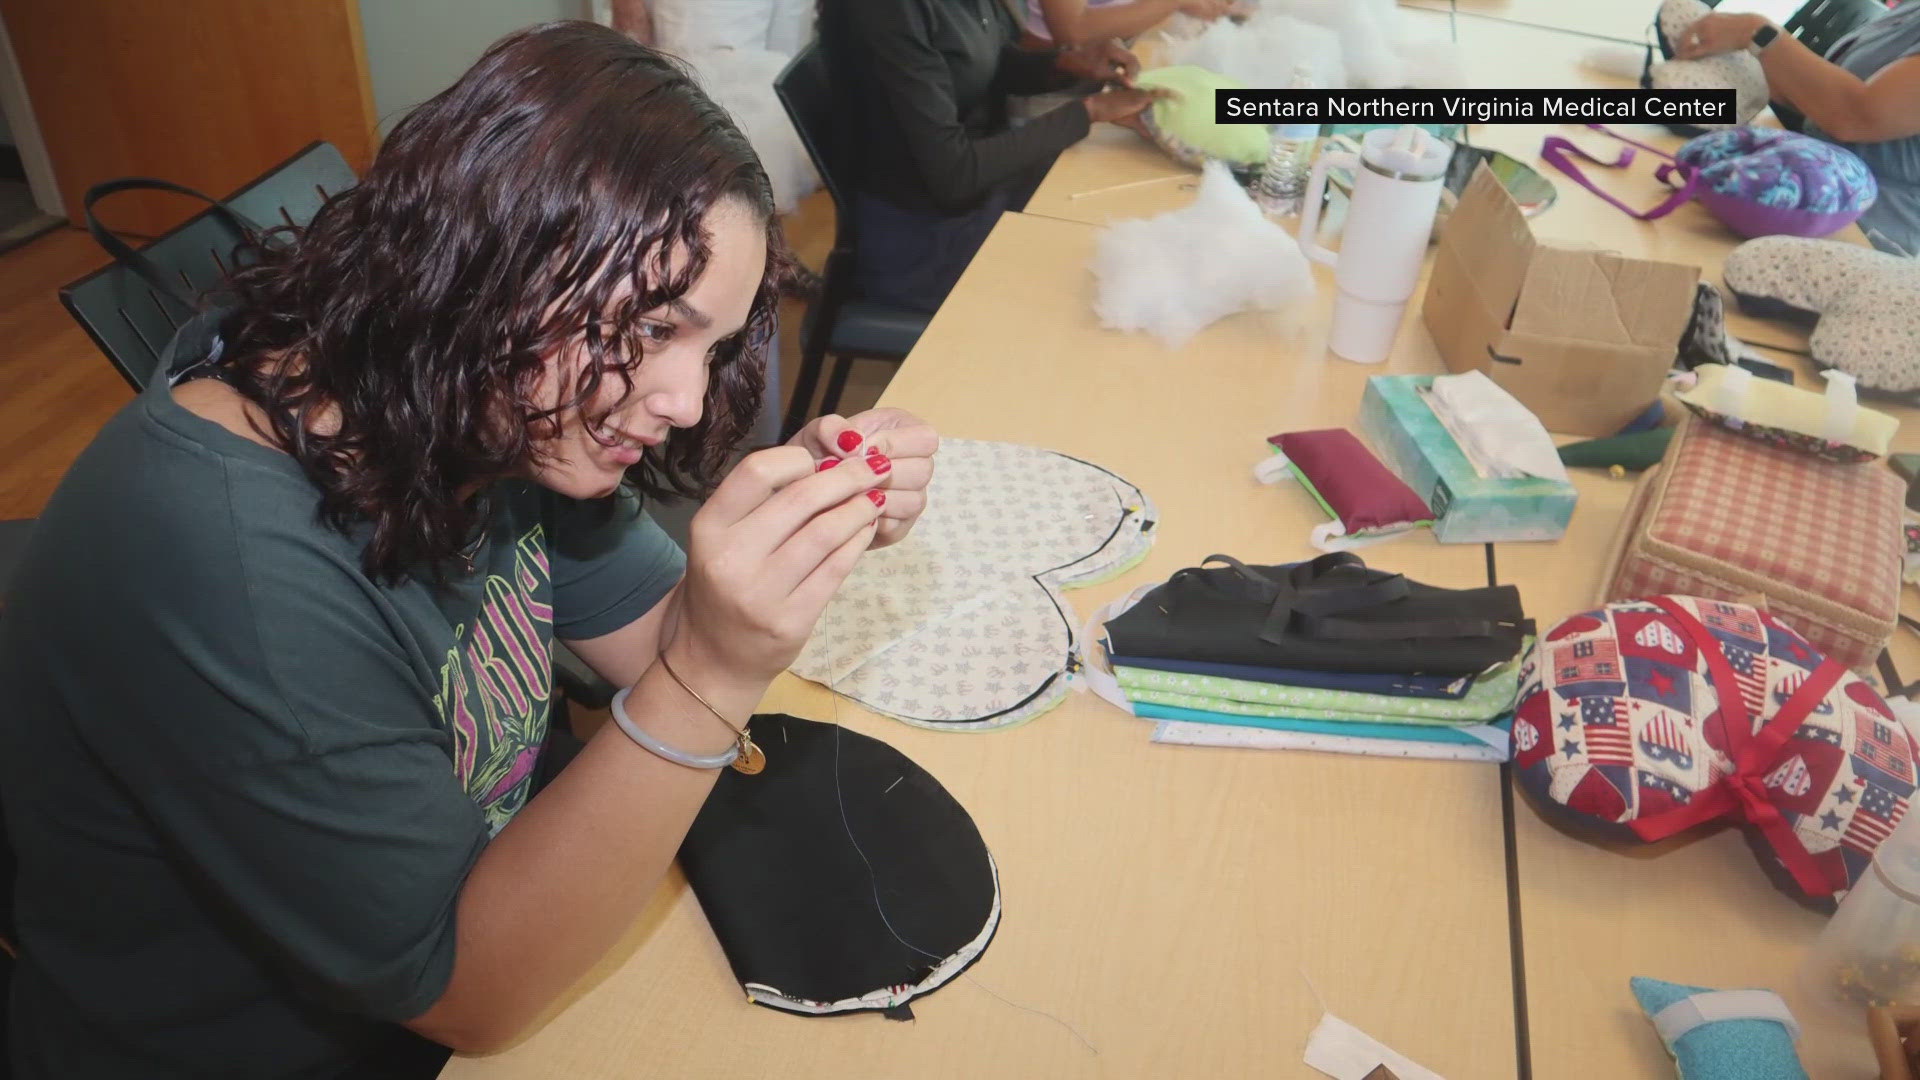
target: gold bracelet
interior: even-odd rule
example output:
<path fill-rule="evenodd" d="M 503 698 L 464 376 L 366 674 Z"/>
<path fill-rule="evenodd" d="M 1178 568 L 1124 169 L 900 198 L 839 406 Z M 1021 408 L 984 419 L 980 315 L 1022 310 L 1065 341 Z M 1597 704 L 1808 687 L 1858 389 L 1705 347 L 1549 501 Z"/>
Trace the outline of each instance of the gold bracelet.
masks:
<path fill-rule="evenodd" d="M 743 727 L 737 726 L 730 721 L 687 683 L 673 668 L 662 649 L 657 662 L 676 684 L 736 735 L 737 755 L 730 767 L 741 773 L 751 775 L 760 773 L 765 767 L 765 756 Z"/>

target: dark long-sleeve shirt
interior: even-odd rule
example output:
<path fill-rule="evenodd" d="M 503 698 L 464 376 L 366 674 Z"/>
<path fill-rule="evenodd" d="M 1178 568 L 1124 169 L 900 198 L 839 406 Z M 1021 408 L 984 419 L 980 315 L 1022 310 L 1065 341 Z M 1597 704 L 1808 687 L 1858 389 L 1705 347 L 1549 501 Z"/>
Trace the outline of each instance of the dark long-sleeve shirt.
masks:
<path fill-rule="evenodd" d="M 838 84 L 851 135 L 846 157 L 859 190 L 904 209 L 957 215 L 976 207 L 993 186 L 1041 167 L 1088 132 L 1089 117 L 1078 103 L 1054 110 L 1015 128 L 1008 125 L 1004 101 L 1008 93 L 1031 93 L 1064 87 L 1068 82 L 1053 65 L 1051 55 L 1017 49 L 1018 26 L 1001 0 L 825 0 L 820 33 Z"/>

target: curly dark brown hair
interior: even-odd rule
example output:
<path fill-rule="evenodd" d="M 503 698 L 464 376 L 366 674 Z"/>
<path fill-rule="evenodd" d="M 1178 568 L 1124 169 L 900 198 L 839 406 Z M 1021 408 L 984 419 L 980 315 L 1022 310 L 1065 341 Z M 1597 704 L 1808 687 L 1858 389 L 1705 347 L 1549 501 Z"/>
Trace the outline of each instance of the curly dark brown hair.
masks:
<path fill-rule="evenodd" d="M 775 219 L 769 181 L 748 141 L 676 61 L 591 22 L 555 22 L 516 32 L 496 44 L 453 85 L 397 124 L 360 184 L 333 197 L 303 230 L 279 230 L 251 247 L 251 262 L 229 282 L 235 309 L 223 324 L 222 377 L 265 414 L 272 436 L 319 486 L 321 519 L 340 529 L 371 522 L 367 573 L 388 582 L 425 571 L 436 579 L 486 526 L 492 482 L 525 472 L 569 413 L 585 413 L 605 377 L 631 382 L 642 356 L 638 317 L 687 293 L 710 257 L 703 218 L 721 199 L 740 199 L 765 225 L 769 261 L 746 327 L 713 357 L 702 422 L 674 433 L 628 473 L 628 485 L 647 497 L 700 496 L 708 491 L 759 408 L 779 295 L 792 285 L 794 266 Z M 546 357 L 570 341 L 583 339 L 590 359 L 558 408 L 531 399 Z M 339 420 L 315 431 L 323 414 Z M 585 416 L 591 432 L 605 416 Z M 626 282 L 631 296 L 612 300 Z"/>

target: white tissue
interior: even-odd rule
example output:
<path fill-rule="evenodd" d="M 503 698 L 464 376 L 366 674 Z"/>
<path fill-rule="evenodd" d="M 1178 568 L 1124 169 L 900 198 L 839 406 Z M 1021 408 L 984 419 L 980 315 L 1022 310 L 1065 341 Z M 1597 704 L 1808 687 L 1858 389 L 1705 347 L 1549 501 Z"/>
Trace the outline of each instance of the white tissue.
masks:
<path fill-rule="evenodd" d="M 1305 1064 L 1337 1080 L 1362 1080 L 1378 1066 L 1385 1065 L 1401 1080 L 1443 1080 L 1438 1074 L 1417 1064 L 1349 1023 L 1330 1013 L 1324 1013 L 1320 1022 L 1311 1034 L 1304 1055 Z"/>
<path fill-rule="evenodd" d="M 1525 476 L 1568 482 L 1568 474 L 1549 435 L 1534 414 L 1479 370 L 1434 378 L 1427 402 L 1472 463 L 1491 477 L 1506 478 Z"/>
<path fill-rule="evenodd" d="M 1225 19 L 1204 25 L 1180 15 L 1172 21 L 1166 63 L 1202 66 L 1257 88 L 1291 86 L 1298 67 L 1307 67 L 1317 88 L 1458 88 L 1466 85 L 1456 46 L 1442 40 L 1418 40 L 1406 33 L 1394 0 L 1264 0 L 1251 17 L 1238 24 Z"/>
<path fill-rule="evenodd" d="M 1179 348 L 1198 331 L 1221 318 L 1248 308 L 1275 310 L 1311 295 L 1315 284 L 1307 262 L 1290 234 L 1266 218 L 1222 164 L 1206 165 L 1196 197 L 1190 206 L 1153 218 L 1121 221 L 1109 226 L 1100 236 L 1090 268 L 1096 280 L 1095 312 L 1105 328 L 1149 331 L 1170 348 Z"/>

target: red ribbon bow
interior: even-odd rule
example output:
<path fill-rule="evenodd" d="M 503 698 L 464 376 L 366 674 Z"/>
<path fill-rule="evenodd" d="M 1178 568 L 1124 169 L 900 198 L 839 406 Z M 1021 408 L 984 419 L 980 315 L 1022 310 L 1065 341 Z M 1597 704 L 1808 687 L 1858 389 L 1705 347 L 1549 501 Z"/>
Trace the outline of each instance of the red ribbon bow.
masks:
<path fill-rule="evenodd" d="M 1845 884 L 1829 881 L 1772 799 L 1763 779 L 1776 763 L 1785 744 L 1815 707 L 1824 700 L 1846 669 L 1833 659 L 1825 659 L 1757 733 L 1739 691 L 1735 675 L 1718 643 L 1695 616 L 1671 597 L 1654 598 L 1707 659 L 1735 770 L 1696 795 L 1689 804 L 1629 823 L 1637 835 L 1648 841 L 1661 840 L 1693 826 L 1731 814 L 1759 828 L 1800 888 L 1810 897 L 1830 896 Z"/>

